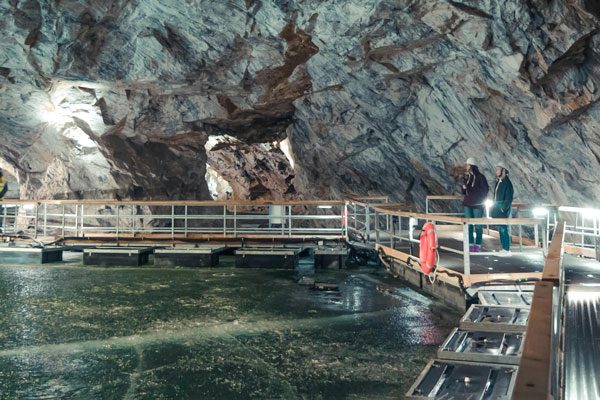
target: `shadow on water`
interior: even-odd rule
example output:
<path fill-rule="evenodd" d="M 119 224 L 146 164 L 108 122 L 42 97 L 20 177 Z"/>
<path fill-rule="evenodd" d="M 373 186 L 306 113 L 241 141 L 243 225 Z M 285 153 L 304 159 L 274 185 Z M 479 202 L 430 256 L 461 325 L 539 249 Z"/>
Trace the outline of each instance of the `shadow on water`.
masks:
<path fill-rule="evenodd" d="M 216 269 L 145 268 L 84 268 L 78 259 L 72 259 L 64 266 L 0 266 L 0 399 L 103 398 L 176 399 L 237 398 L 361 398 L 402 397 L 418 373 L 457 322 L 460 315 L 371 268 L 316 273 L 305 265 L 295 272 L 287 270 L 234 269 L 228 259 Z M 338 291 L 320 291 L 295 283 L 301 274 L 338 285 Z M 378 290 L 383 284 L 388 290 Z"/>

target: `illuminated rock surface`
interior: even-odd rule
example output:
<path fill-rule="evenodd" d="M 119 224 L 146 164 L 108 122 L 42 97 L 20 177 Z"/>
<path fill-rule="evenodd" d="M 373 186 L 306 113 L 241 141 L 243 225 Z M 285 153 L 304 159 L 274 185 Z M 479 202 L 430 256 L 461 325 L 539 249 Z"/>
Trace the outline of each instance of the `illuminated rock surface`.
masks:
<path fill-rule="evenodd" d="M 491 181 L 495 160 L 503 160 L 511 169 L 518 199 L 586 205 L 600 196 L 599 158 L 600 7 L 592 0 L 470 1 L 413 0 L 281 1 L 254 0 L 238 1 L 55 1 L 13 0 L 0 3 L 0 95 L 0 166 L 13 170 L 20 181 L 22 198 L 130 198 L 207 199 L 211 196 L 205 181 L 207 163 L 232 186 L 231 198 L 338 198 L 350 192 L 386 194 L 422 206 L 425 194 L 455 193 L 462 163 L 469 156 L 477 156 Z M 288 137 L 294 168 L 277 143 Z M 222 140 L 217 146 L 206 146 L 209 137 Z"/>

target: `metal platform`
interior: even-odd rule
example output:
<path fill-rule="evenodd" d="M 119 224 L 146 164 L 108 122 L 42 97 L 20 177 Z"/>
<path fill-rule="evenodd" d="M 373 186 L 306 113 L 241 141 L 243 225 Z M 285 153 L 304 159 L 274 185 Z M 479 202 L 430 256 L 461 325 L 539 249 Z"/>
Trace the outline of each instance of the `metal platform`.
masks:
<path fill-rule="evenodd" d="M 521 355 L 524 335 L 519 333 L 469 331 L 457 328 L 456 327 L 450 335 L 442 345 L 438 351 L 438 358 L 443 359 L 482 362 L 487 362 L 518 365 Z"/>
<path fill-rule="evenodd" d="M 459 327 L 464 329 L 490 332 L 523 333 L 526 329 L 529 316 L 529 307 L 521 306 L 502 306 L 472 305 L 460 321 Z"/>
<path fill-rule="evenodd" d="M 63 255 L 64 247 L 53 247 L 55 246 L 38 247 L 2 246 L 0 249 L 0 264 L 43 264 L 62 261 Z"/>
<path fill-rule="evenodd" d="M 154 265 L 159 266 L 186 267 L 215 267 L 219 262 L 219 254 L 228 248 L 225 246 L 220 246 L 205 246 L 194 248 L 177 248 L 155 249 L 154 252 Z"/>
<path fill-rule="evenodd" d="M 514 366 L 480 363 L 468 363 L 457 361 L 447 361 L 435 359 L 430 362 L 407 393 L 405 398 L 422 400 L 435 398 L 448 400 L 481 399 L 507 400 L 511 398 L 511 394 L 514 386 L 518 368 Z"/>
<path fill-rule="evenodd" d="M 478 290 L 477 295 L 479 300 L 482 305 L 499 305 L 522 306 L 530 306 L 533 298 L 533 287 L 528 288 L 528 290 L 524 290 L 520 287 L 514 285 L 513 288 L 504 290 Z"/>
<path fill-rule="evenodd" d="M 265 248 L 260 249 L 252 248 L 243 248 L 235 251 L 235 262 L 237 268 L 263 268 L 286 269 L 294 269 L 298 263 L 300 249 L 287 249 Z"/>
<path fill-rule="evenodd" d="M 84 250 L 83 264 L 108 267 L 123 266 L 140 266 L 148 262 L 149 256 L 153 252 L 153 247 L 139 248 L 116 247 L 110 248 L 102 247 L 104 248 L 94 248 Z"/>

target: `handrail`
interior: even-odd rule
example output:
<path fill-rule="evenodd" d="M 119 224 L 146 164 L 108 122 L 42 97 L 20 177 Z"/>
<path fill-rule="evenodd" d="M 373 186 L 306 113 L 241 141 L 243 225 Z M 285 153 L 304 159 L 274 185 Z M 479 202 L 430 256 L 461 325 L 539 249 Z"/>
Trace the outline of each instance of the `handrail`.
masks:
<path fill-rule="evenodd" d="M 39 204 L 70 205 L 76 204 L 79 205 L 144 205 L 154 206 L 169 205 L 182 206 L 186 205 L 191 206 L 231 206 L 235 205 L 250 206 L 287 205 L 344 205 L 345 201 L 329 200 L 311 200 L 289 201 L 266 200 L 262 201 L 211 201 L 165 200 L 140 201 L 134 200 L 119 201 L 113 200 L 6 200 L 0 201 L 0 205 L 5 204 L 9 205 L 16 204 Z"/>
<path fill-rule="evenodd" d="M 348 195 L 347 194 L 346 199 L 351 200 L 389 200 L 389 196 L 385 195 L 362 196 L 358 195 Z"/>
<path fill-rule="evenodd" d="M 347 238 L 346 203 L 341 201 L 197 201 L 178 201 L 50 200 L 11 200 L 0 202 L 0 220 L 3 226 L 2 236 L 19 233 L 33 237 L 66 237 L 87 238 L 113 234 L 116 240 L 129 236 L 134 238 L 167 235 L 173 240 L 181 237 L 194 239 L 256 237 L 260 235 L 266 238 L 294 238 L 310 236 L 316 238 Z M 157 212 L 147 212 L 139 207 L 157 207 Z M 16 211 L 6 212 L 10 205 L 15 205 Z M 280 206 L 279 211 L 270 206 Z"/>
<path fill-rule="evenodd" d="M 554 286 L 558 286 L 560 279 L 560 273 L 564 251 L 563 246 L 565 234 L 565 221 L 561 219 L 558 223 L 551 242 L 549 246 L 548 255 L 546 259 L 543 271 L 542 280 L 553 282 Z"/>
<path fill-rule="evenodd" d="M 461 199 L 465 197 L 461 195 L 429 195 L 425 197 L 427 198 L 425 199 L 436 200 L 440 200 L 449 199 L 447 200 L 456 199 Z"/>
<path fill-rule="evenodd" d="M 513 399 L 522 400 L 548 399 L 552 397 L 551 379 L 553 364 L 553 311 L 554 287 L 558 285 L 561 279 L 560 274 L 563 259 L 564 221 L 560 220 L 549 247 L 549 253 L 546 259 L 542 275 L 542 281 L 536 283 L 525 336 L 524 345 L 513 395 Z"/>
<path fill-rule="evenodd" d="M 439 222 L 445 222 L 461 224 L 465 223 L 486 225 L 487 224 L 501 225 L 514 224 L 541 224 L 545 222 L 545 220 L 540 218 L 471 218 L 455 217 L 435 215 L 420 213 L 389 210 L 379 206 L 371 207 L 376 211 L 383 213 L 406 217 L 411 217 Z"/>
<path fill-rule="evenodd" d="M 559 205 L 551 204 L 526 203 L 523 202 L 512 202 L 512 207 L 522 209 L 542 207 L 545 208 L 556 208 L 560 207 Z M 462 195 L 428 195 L 425 200 L 457 200 L 462 199 L 465 197 Z"/>

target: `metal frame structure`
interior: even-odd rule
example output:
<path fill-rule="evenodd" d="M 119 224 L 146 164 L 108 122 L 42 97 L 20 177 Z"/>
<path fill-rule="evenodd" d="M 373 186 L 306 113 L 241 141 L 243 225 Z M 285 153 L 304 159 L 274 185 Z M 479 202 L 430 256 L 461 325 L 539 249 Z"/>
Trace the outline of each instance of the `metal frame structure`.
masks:
<path fill-rule="evenodd" d="M 4 229 L 3 234 L 26 235 L 30 237 L 111 238 L 116 240 L 129 238 L 166 239 L 258 238 L 309 238 L 342 239 L 347 237 L 346 203 L 342 201 L 249 202 L 189 201 L 78 201 L 73 200 L 53 201 L 8 200 L 0 203 L 5 210 L 1 217 Z M 271 215 L 270 206 L 284 207 L 285 215 Z M 7 209 L 15 210 L 12 214 Z M 271 221 L 279 222 L 276 226 Z"/>
<path fill-rule="evenodd" d="M 393 211 L 382 207 L 367 205 L 366 208 L 372 208 L 374 221 L 375 243 L 380 244 L 382 238 L 386 237 L 390 248 L 393 249 L 396 242 L 406 241 L 410 243 L 421 243 L 413 235 L 415 228 L 421 224 L 430 221 L 439 224 L 453 225 L 461 228 L 463 234 L 462 238 L 463 246 L 462 250 L 444 246 L 439 246 L 440 250 L 452 252 L 463 256 L 464 270 L 464 275 L 470 275 L 470 270 L 469 225 L 486 225 L 492 222 L 489 218 L 464 218 L 398 211 Z M 531 247 L 538 248 L 540 240 L 537 229 L 541 227 L 541 247 L 545 254 L 547 247 L 546 222 L 542 219 L 531 219 L 509 218 L 507 219 L 494 219 L 493 223 L 503 225 L 515 225 L 519 226 L 530 225 L 534 227 L 535 237 L 533 246 L 525 246 L 521 244 L 520 248 Z M 397 230 L 393 218 L 398 218 Z M 380 224 L 380 218 L 384 220 L 384 224 Z M 406 226 L 406 235 L 402 227 Z M 365 214 L 370 216 L 370 211 Z"/>
<path fill-rule="evenodd" d="M 502 364 L 509 364 L 518 365 L 521 356 L 524 340 L 523 342 L 524 333 L 492 332 L 485 332 L 474 330 L 467 330 L 460 328 L 455 328 L 440 347 L 437 354 L 438 358 L 443 359 L 482 362 L 488 362 Z M 470 334 L 478 335 L 495 334 L 503 334 L 502 344 L 498 347 L 498 354 L 492 354 L 473 351 L 465 351 L 464 349 L 472 343 L 468 341 Z M 514 338 L 518 343 L 513 354 L 508 354 L 502 352 L 508 350 L 508 346 L 504 346 L 505 340 Z M 460 341 L 456 350 L 449 348 L 453 341 Z"/>
<path fill-rule="evenodd" d="M 434 363 L 441 363 L 455 366 L 458 365 L 471 365 L 494 368 L 513 372 L 510 378 L 510 382 L 506 390 L 507 396 L 498 397 L 494 397 L 494 399 L 501 400 L 508 400 L 512 397 L 510 395 L 513 391 L 515 385 L 517 374 L 519 369 L 517 366 L 502 364 L 468 362 L 460 361 L 434 359 L 429 362 L 406 394 L 404 398 L 414 400 L 428 400 L 433 398 L 415 393 L 423 380 L 427 377 Z M 439 381 L 436 387 L 440 385 Z"/>
<path fill-rule="evenodd" d="M 463 329 L 480 331 L 485 332 L 523 333 L 526 331 L 530 308 L 531 307 L 525 306 L 487 305 L 473 304 L 467 311 L 461 319 L 458 326 Z M 516 324 L 513 322 L 507 323 L 485 322 L 481 322 L 473 321 L 471 315 L 481 308 L 514 310 L 515 312 L 523 310 L 527 310 L 527 318 L 523 324 Z"/>

